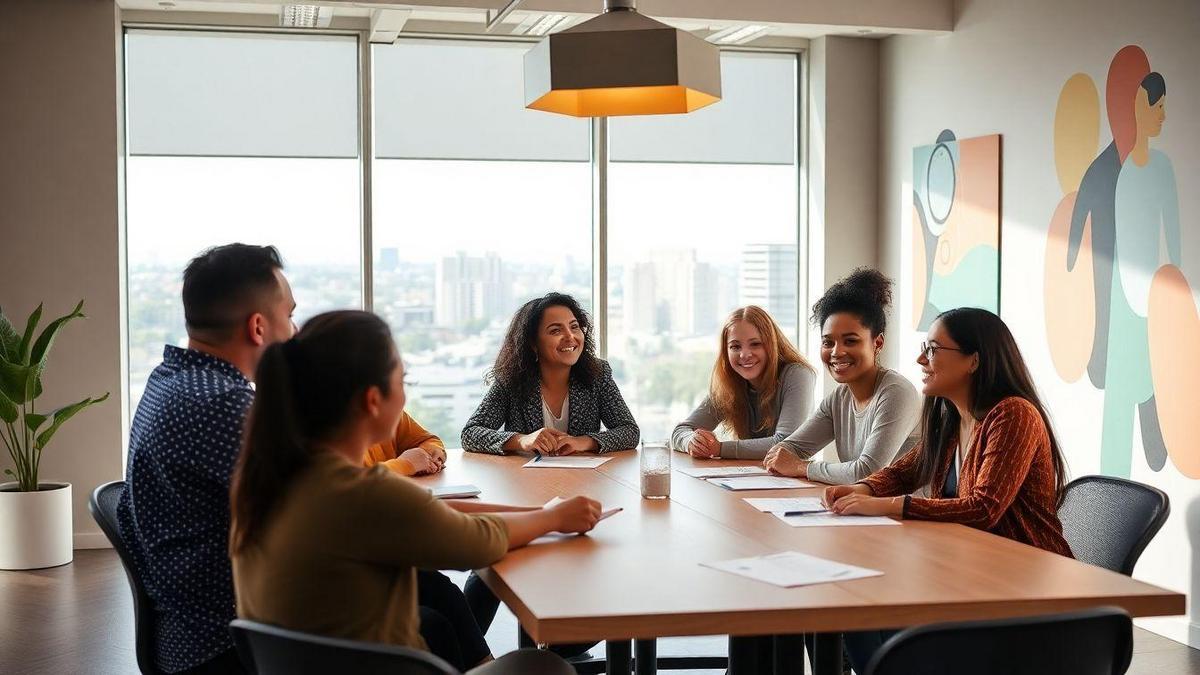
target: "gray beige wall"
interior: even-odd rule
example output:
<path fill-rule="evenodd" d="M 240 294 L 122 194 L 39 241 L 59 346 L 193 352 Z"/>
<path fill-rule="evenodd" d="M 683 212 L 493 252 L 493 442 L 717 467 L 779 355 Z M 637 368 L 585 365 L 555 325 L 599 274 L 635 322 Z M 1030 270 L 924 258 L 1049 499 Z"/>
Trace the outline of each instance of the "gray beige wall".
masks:
<path fill-rule="evenodd" d="M 877 264 L 878 232 L 879 65 L 880 41 L 836 36 L 812 40 L 807 54 L 807 150 L 806 154 L 809 269 L 807 279 L 807 299 L 802 305 L 803 315 L 828 286 L 857 266 Z M 817 331 L 809 326 L 808 354 L 816 353 Z M 823 375 L 827 389 L 834 384 Z"/>
<path fill-rule="evenodd" d="M 992 134 L 1002 134 L 1001 314 L 1015 334 L 1046 401 L 1074 476 L 1098 473 L 1105 391 L 1093 386 L 1086 375 L 1073 382 L 1061 377 L 1052 360 L 1046 322 L 1048 302 L 1044 283 L 1049 220 L 1065 194 L 1055 171 L 1055 114 L 1060 91 L 1069 77 L 1082 72 L 1094 80 L 1103 105 L 1108 67 L 1115 53 L 1127 44 L 1139 45 L 1149 57 L 1150 67 L 1165 76 L 1167 118 L 1161 136 L 1151 139 L 1151 147 L 1166 154 L 1174 165 L 1179 198 L 1184 272 L 1196 290 L 1200 257 L 1200 65 L 1200 4 L 1192 0 L 1121 1 L 1117 0 L 971 0 L 958 3 L 954 33 L 938 37 L 893 37 L 883 41 L 880 66 L 881 136 L 879 214 L 879 259 L 884 270 L 899 280 L 900 303 L 890 336 L 890 357 L 912 375 L 918 333 L 912 329 L 910 219 L 912 211 L 912 154 L 914 146 L 932 143 L 942 129 L 952 129 L 959 139 Z M 1132 477 L 1169 492 L 1173 515 L 1143 556 L 1134 576 L 1168 587 L 1192 594 L 1200 585 L 1200 563 L 1196 547 L 1200 537 L 1200 482 L 1183 474 L 1173 459 L 1158 472 L 1148 466 L 1135 425 Z M 1178 640 L 1200 646 L 1200 631 L 1191 618 L 1148 621 L 1148 626 Z M 1097 151 L 1112 140 L 1106 115 L 1101 110 Z M 1173 349 L 1198 350 L 1197 341 L 1181 335 Z"/>
<path fill-rule="evenodd" d="M 119 54 L 117 10 L 112 0 L 11 0 L 0 4 L 0 126 L 4 140 L 0 158 L 0 306 L 19 326 L 40 301 L 50 317 L 67 313 L 79 299 L 85 299 L 86 319 L 73 321 L 60 334 L 49 361 L 40 408 L 44 410 L 108 391 L 111 399 L 80 414 L 63 427 L 42 456 L 41 480 L 70 482 L 73 486 L 76 547 L 104 545 L 103 537 L 87 512 L 87 496 L 99 483 L 121 478 L 123 444 L 121 404 L 122 367 L 118 159 L 119 151 L 118 92 Z M 0 467 L 9 468 L 12 460 L 0 458 Z"/>

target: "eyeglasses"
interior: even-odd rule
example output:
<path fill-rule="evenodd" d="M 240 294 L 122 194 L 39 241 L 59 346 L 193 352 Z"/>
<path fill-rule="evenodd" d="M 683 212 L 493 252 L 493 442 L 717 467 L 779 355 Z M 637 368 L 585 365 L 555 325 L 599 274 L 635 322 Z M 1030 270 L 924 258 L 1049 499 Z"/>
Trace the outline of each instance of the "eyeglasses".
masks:
<path fill-rule="evenodd" d="M 924 356 L 927 360 L 932 360 L 938 350 L 943 350 L 956 351 L 961 353 L 965 353 L 964 349 L 948 347 L 922 342 L 920 346 L 920 354 Z"/>

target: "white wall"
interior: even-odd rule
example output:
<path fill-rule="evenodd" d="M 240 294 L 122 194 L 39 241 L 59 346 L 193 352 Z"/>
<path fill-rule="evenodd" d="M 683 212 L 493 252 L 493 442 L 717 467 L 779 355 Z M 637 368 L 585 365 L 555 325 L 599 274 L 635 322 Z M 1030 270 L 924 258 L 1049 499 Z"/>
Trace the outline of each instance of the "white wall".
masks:
<path fill-rule="evenodd" d="M 1179 194 L 1185 272 L 1200 262 L 1200 81 L 1195 68 L 1200 61 L 1200 4 L 1192 0 L 1165 0 L 1138 3 L 1109 0 L 1007 0 L 1003 2 L 974 0 L 958 2 L 955 32 L 944 37 L 890 37 L 883 42 L 880 67 L 881 103 L 880 262 L 884 270 L 899 280 L 902 302 L 897 308 L 892 345 L 900 338 L 901 351 L 892 350 L 889 357 L 910 369 L 920 336 L 911 330 L 909 230 L 913 147 L 932 143 L 942 129 L 951 128 L 959 139 L 998 133 L 1002 138 L 1001 312 L 1016 336 L 1050 409 L 1073 476 L 1098 472 L 1104 392 L 1091 385 L 1086 375 L 1071 384 L 1060 377 L 1051 360 L 1046 329 L 1043 275 L 1048 223 L 1063 194 L 1055 170 L 1054 121 L 1060 89 L 1072 74 L 1084 72 L 1096 83 L 1102 104 L 1109 62 L 1123 45 L 1138 44 L 1148 55 L 1152 69 L 1163 74 L 1167 83 L 1167 118 L 1161 135 L 1150 146 L 1167 154 L 1174 164 Z M 1200 482 L 1186 477 L 1169 461 L 1161 472 L 1150 470 L 1135 432 L 1132 477 L 1169 492 L 1173 515 L 1140 560 L 1135 577 L 1192 595 L 1200 582 L 1195 546 L 1200 539 Z M 1145 625 L 1175 639 L 1200 647 L 1200 626 L 1184 618 L 1148 620 Z M 1100 146 L 1106 146 L 1112 138 L 1104 112 L 1100 112 Z M 1197 343 L 1179 343 L 1178 349 L 1198 350 Z M 1189 602 L 1195 615 L 1194 595 Z"/>
<path fill-rule="evenodd" d="M 121 478 L 123 353 L 120 347 L 122 315 L 118 213 L 118 85 L 119 45 L 116 7 L 111 0 L 11 0 L 0 6 L 0 125 L 4 141 L 0 161 L 0 305 L 19 327 L 40 301 L 45 303 L 45 314 L 52 319 L 69 311 L 82 297 L 88 318 L 74 321 L 61 332 L 51 354 L 39 408 L 45 410 L 108 391 L 111 399 L 83 412 L 63 426 L 44 453 L 40 479 L 73 483 L 76 546 L 103 546 L 105 541 L 86 509 L 88 494 L 100 483 Z M 7 456 L 0 459 L 2 469 L 12 465 Z"/>

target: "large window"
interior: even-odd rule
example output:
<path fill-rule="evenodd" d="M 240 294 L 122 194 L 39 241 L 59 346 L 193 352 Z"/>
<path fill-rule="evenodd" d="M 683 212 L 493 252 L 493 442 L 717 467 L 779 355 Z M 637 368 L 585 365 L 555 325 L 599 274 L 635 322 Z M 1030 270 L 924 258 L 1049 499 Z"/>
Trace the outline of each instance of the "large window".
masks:
<path fill-rule="evenodd" d="M 797 59 L 791 55 L 726 53 L 721 56 L 723 101 L 687 116 L 613 118 L 610 122 L 609 212 L 609 355 L 620 385 L 646 439 L 663 439 L 705 394 L 714 361 L 720 351 L 719 331 L 731 310 L 751 303 L 767 309 L 793 341 L 798 338 L 797 295 Z"/>
<path fill-rule="evenodd" d="M 594 203 L 607 198 L 608 312 L 600 318 L 619 383 L 648 438 L 662 438 L 705 392 L 722 319 L 739 304 L 762 304 L 794 338 L 802 322 L 797 319 L 797 60 L 795 55 L 732 53 L 722 55 L 724 101 L 692 115 L 612 119 L 609 128 L 609 164 L 600 168 L 592 156 L 593 122 L 523 109 L 522 59 L 529 43 L 407 39 L 371 48 L 370 91 L 359 91 L 359 40 L 354 36 L 130 30 L 127 36 L 127 204 L 131 398 L 134 405 L 165 344 L 186 341 L 179 298 L 180 275 L 187 260 L 208 246 L 235 241 L 276 244 L 282 252 L 297 299 L 299 321 L 321 310 L 369 304 L 392 325 L 409 369 L 411 413 L 452 446 L 484 391 L 483 380 L 516 307 L 553 289 L 570 293 L 589 309 L 593 305 Z M 364 191 L 359 120 L 363 101 L 372 102 L 371 217 L 359 213 Z M 370 233 L 371 298 L 361 298 L 364 225 Z M 608 192 L 596 192 L 593 171 L 608 172 Z"/>
<path fill-rule="evenodd" d="M 127 32 L 126 54 L 128 152 L 126 174 L 130 407 L 135 408 L 150 372 L 161 360 L 163 345 L 187 343 L 180 297 L 182 271 L 188 260 L 207 247 L 237 241 L 278 246 L 297 302 L 297 322 L 326 309 L 361 306 L 358 128 L 357 43 L 353 37 L 306 36 L 139 30 Z"/>
<path fill-rule="evenodd" d="M 590 305 L 592 281 L 590 122 L 523 109 L 522 60 L 528 44 L 428 41 L 405 41 L 373 48 L 375 144 L 374 182 L 374 307 L 394 328 L 408 368 L 410 413 L 449 444 L 457 446 L 463 424 L 484 394 L 483 376 L 494 359 L 513 311 L 528 299 L 559 289 Z"/>

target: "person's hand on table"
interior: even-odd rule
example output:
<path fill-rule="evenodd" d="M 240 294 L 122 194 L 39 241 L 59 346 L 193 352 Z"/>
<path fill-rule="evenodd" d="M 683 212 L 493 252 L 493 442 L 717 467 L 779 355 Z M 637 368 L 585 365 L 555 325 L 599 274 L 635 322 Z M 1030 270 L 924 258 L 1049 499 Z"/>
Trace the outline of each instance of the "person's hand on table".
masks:
<path fill-rule="evenodd" d="M 869 496 L 874 496 L 870 488 L 863 484 L 855 484 L 851 485 L 836 485 L 825 488 L 821 498 L 824 505 L 832 510 L 832 506 L 842 497 L 853 494 L 859 494 Z"/>
<path fill-rule="evenodd" d="M 566 533 L 584 533 L 593 529 L 599 520 L 601 513 L 601 503 L 583 496 L 576 496 L 565 500 L 549 508 L 556 518 L 556 524 L 554 531 Z"/>
<path fill-rule="evenodd" d="M 548 454 L 555 455 L 569 455 L 581 452 L 593 452 L 599 449 L 598 442 L 593 438 L 589 436 L 572 436 L 563 434 L 560 438 L 557 446 Z"/>
<path fill-rule="evenodd" d="M 697 458 L 708 459 L 720 457 L 720 442 L 712 432 L 706 429 L 696 429 L 688 445 L 687 450 L 690 455 Z"/>
<path fill-rule="evenodd" d="M 406 460 L 414 467 L 415 475 L 427 475 L 439 472 L 443 467 L 443 463 L 440 457 L 432 455 L 421 448 L 411 448 L 400 454 L 400 457 Z"/>
<path fill-rule="evenodd" d="M 552 428 L 544 427 L 532 433 L 521 435 L 518 441 L 520 449 L 527 452 L 538 452 L 544 454 L 551 454 L 559 445 L 565 434 Z"/>
<path fill-rule="evenodd" d="M 781 445 L 775 445 L 768 451 L 762 466 L 775 475 L 787 476 L 801 478 L 807 478 L 808 461 L 801 459 L 792 451 Z"/>
<path fill-rule="evenodd" d="M 904 497 L 875 497 L 856 493 L 846 495 L 836 500 L 830 507 L 831 512 L 840 515 L 876 516 L 902 516 Z"/>

